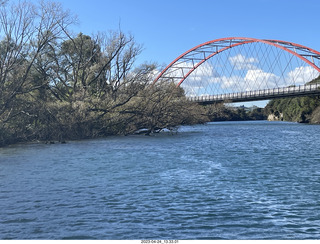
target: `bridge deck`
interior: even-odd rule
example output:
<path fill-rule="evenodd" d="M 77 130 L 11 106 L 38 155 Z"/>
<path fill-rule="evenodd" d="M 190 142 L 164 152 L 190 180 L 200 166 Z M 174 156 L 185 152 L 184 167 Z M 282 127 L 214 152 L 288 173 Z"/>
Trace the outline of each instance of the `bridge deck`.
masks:
<path fill-rule="evenodd" d="M 280 98 L 294 96 L 298 96 L 315 95 L 320 94 L 320 83 L 315 84 L 303 85 L 297 86 L 280 88 L 268 89 L 253 91 L 234 93 L 215 95 L 201 96 L 191 97 L 187 98 L 191 101 L 196 102 L 202 104 L 210 104 L 218 102 L 241 102 L 250 101 L 267 100 L 276 98 Z"/>

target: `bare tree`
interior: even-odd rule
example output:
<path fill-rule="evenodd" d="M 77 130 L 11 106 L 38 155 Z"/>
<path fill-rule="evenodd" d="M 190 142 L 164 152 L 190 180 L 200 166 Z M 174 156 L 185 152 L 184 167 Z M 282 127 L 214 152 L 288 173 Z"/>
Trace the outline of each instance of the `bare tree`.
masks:
<path fill-rule="evenodd" d="M 67 34 L 68 28 L 75 20 L 68 11 L 64 11 L 59 3 L 47 2 L 42 1 L 38 6 L 26 1 L 15 4 L 1 4 L 0 9 L 0 31 L 2 39 L 0 43 L 0 116 L 6 114 L 3 119 L 8 119 L 11 110 L 10 105 L 18 95 L 24 94 L 45 84 L 33 84 L 31 77 L 31 71 L 36 60 L 47 46 L 54 40 L 61 38 Z"/>
<path fill-rule="evenodd" d="M 141 128 L 148 128 L 150 132 L 156 131 L 160 128 L 169 128 L 181 124 L 193 123 L 205 120 L 199 107 L 187 101 L 184 96 L 183 90 L 177 89 L 171 84 L 167 83 L 149 87 L 152 81 L 154 72 L 157 67 L 153 64 L 146 64 L 135 67 L 137 56 L 142 52 L 142 46 L 137 44 L 133 36 L 124 34 L 121 30 L 89 36 L 82 34 L 74 35 L 70 33 L 68 29 L 77 20 L 68 11 L 64 11 L 59 3 L 41 1 L 38 5 L 26 1 L 15 4 L 0 0 L 0 144 L 5 144 L 4 139 L 23 140 L 80 139 L 120 133 L 130 133 Z"/>

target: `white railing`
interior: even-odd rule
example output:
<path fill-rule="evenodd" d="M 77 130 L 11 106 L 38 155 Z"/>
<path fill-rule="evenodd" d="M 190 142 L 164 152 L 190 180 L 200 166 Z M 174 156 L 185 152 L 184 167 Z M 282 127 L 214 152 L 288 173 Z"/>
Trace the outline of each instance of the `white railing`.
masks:
<path fill-rule="evenodd" d="M 205 102 L 226 101 L 230 100 L 231 101 L 241 100 L 243 101 L 247 100 L 264 99 L 271 99 L 275 97 L 281 97 L 299 95 L 314 93 L 320 93 L 320 83 L 316 83 L 318 84 L 313 84 L 296 86 L 279 88 L 267 89 L 262 90 L 252 91 L 233 93 L 213 95 L 199 96 L 192 97 L 188 97 L 189 100 L 195 102 Z"/>

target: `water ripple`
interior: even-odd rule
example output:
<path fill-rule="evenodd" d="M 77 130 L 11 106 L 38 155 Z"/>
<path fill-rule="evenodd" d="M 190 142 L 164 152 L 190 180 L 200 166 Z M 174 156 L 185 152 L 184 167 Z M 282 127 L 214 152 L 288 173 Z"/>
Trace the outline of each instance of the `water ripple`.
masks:
<path fill-rule="evenodd" d="M 318 197 L 320 193 L 320 146 L 317 140 L 320 127 L 288 123 L 251 122 L 215 123 L 206 125 L 183 127 L 178 135 L 162 134 L 152 137 L 139 136 L 119 137 L 70 143 L 63 145 L 46 145 L 38 144 L 14 146 L 0 149 L 0 239 L 7 239 L 262 239 L 320 239 L 320 202 Z"/>

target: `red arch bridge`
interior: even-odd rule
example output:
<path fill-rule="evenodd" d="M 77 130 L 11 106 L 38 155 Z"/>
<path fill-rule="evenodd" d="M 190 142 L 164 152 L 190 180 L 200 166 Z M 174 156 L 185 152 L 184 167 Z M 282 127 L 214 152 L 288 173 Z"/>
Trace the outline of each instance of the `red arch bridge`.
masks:
<path fill-rule="evenodd" d="M 169 64 L 157 77 L 154 81 L 154 85 L 158 82 L 173 82 L 176 86 L 184 89 L 185 94 L 190 100 L 201 103 L 211 103 L 224 101 L 233 102 L 261 100 L 292 96 L 300 96 L 314 94 L 320 94 L 320 52 L 299 44 L 277 40 L 271 40 L 241 37 L 231 37 L 218 39 L 201 44 L 189 50 L 182 54 Z"/>

